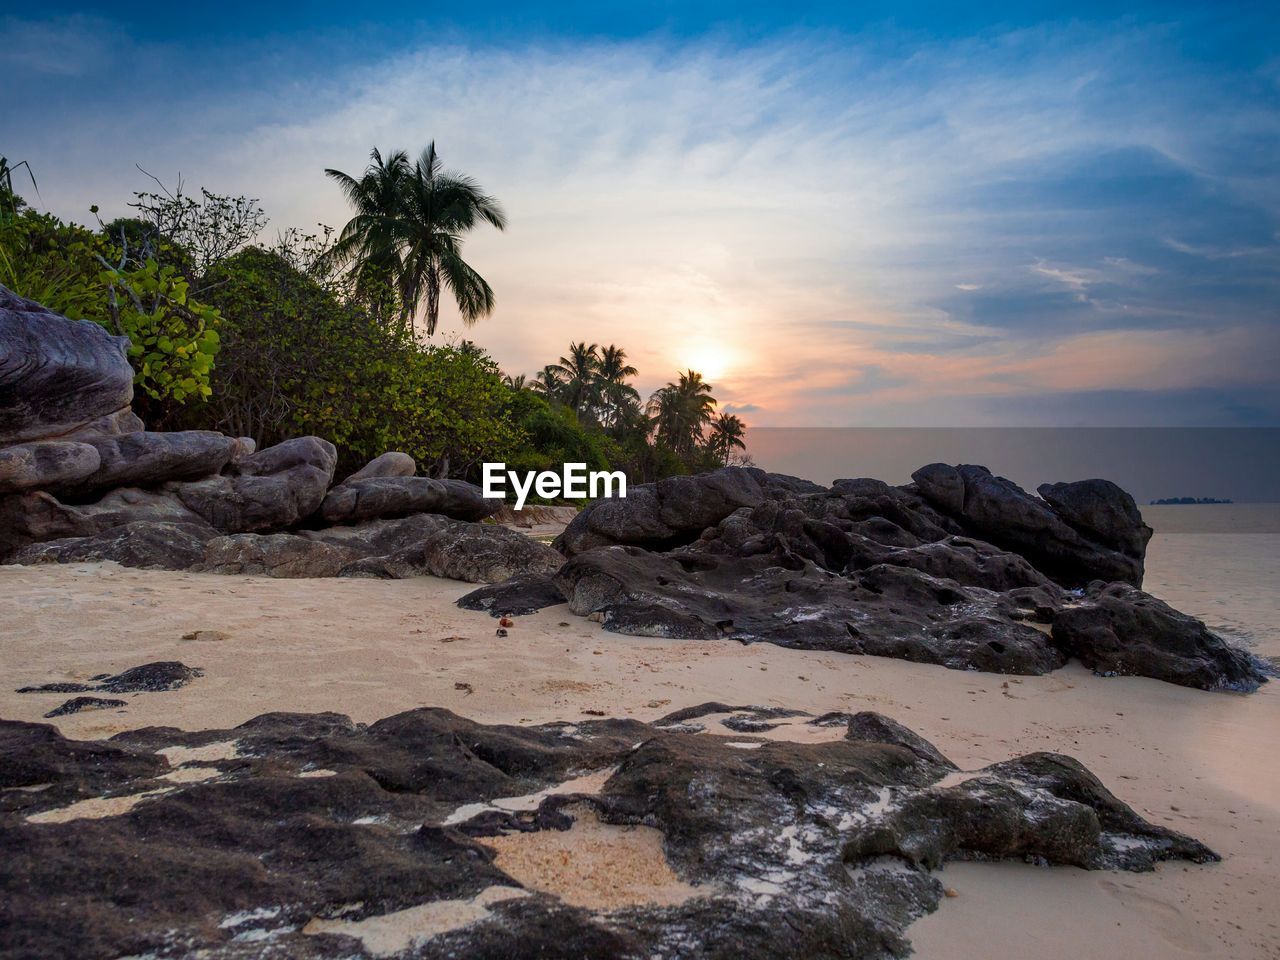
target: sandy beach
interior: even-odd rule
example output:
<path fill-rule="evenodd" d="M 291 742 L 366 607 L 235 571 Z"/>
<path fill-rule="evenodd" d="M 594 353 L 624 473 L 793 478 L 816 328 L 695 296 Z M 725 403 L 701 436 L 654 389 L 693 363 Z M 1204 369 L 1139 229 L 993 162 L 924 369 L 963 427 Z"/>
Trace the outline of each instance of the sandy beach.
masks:
<path fill-rule="evenodd" d="M 1224 855 L 1218 865 L 1166 864 L 1145 875 L 1011 864 L 950 864 L 940 876 L 955 895 L 908 931 L 921 958 L 1007 956 L 1151 958 L 1177 956 L 1264 958 L 1280 956 L 1280 920 L 1274 913 L 1274 880 L 1280 868 L 1280 765 L 1273 734 L 1280 726 L 1280 687 L 1272 683 L 1250 696 L 1201 692 L 1147 679 L 1097 677 L 1075 664 L 1045 677 L 1004 677 L 897 661 L 720 641 L 683 641 L 619 636 L 555 607 L 518 619 L 505 638 L 495 636 L 496 620 L 454 607 L 469 585 L 427 577 L 405 580 L 286 580 L 130 570 L 111 564 L 0 567 L 0 613 L 7 631 L 0 657 L 0 716 L 36 722 L 66 698 L 56 693 L 16 694 L 17 686 L 92 677 L 150 661 L 177 660 L 204 669 L 204 678 L 175 692 L 130 695 L 128 708 L 75 714 L 53 720 L 68 737 L 97 738 L 153 724 L 192 730 L 235 725 L 267 711 L 338 711 L 364 722 L 423 705 L 441 706 L 484 722 L 530 724 L 602 714 L 652 720 L 679 708 L 712 700 L 823 712 L 875 710 L 911 726 L 966 770 L 1039 749 L 1067 753 L 1083 762 L 1144 817 L 1192 835 Z M 1178 534 L 1152 542 L 1149 588 L 1214 623 L 1213 608 L 1232 588 L 1230 556 L 1216 567 L 1205 559 L 1225 546 L 1204 537 L 1238 536 L 1258 555 L 1250 565 L 1263 584 L 1278 562 L 1274 535 Z M 1280 656 L 1280 638 L 1265 629 L 1273 595 L 1236 584 L 1251 601 L 1230 607 L 1259 655 Z"/>

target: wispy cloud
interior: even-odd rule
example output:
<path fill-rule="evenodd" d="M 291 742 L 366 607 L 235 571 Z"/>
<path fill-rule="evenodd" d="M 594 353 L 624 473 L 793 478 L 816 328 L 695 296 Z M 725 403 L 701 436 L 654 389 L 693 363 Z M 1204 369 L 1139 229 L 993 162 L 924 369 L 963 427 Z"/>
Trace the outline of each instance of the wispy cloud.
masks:
<path fill-rule="evenodd" d="M 370 146 L 420 148 L 429 139 L 506 203 L 513 226 L 468 240 L 468 255 L 498 290 L 499 312 L 472 333 L 511 370 L 537 370 L 574 338 L 624 344 L 651 390 L 691 363 L 717 363 L 717 395 L 759 423 L 953 422 L 958 411 L 978 422 L 1019 422 L 1019 396 L 1104 390 L 1249 389 L 1249 414 L 1280 398 L 1261 361 L 1277 338 L 1280 176 L 1262 162 L 1280 147 L 1278 96 L 1182 57 L 1176 25 L 1127 22 L 1095 27 L 1071 23 L 947 40 L 793 35 L 765 43 L 581 42 L 527 46 L 429 45 L 384 58 L 310 62 L 305 48 L 254 54 L 232 76 L 198 63 L 178 75 L 183 94 L 166 100 L 115 98 L 112 88 L 161 83 L 190 52 L 160 45 L 105 65 L 86 55 L 76 103 L 54 117 L 33 103 L 0 137 L 8 153 L 33 160 L 45 199 L 60 213 L 81 216 L 91 202 L 116 211 L 139 182 L 133 163 L 215 189 L 261 196 L 276 225 L 343 222 L 345 211 L 322 168 L 361 169 Z M 1171 394 L 1170 423 L 1189 411 Z"/>

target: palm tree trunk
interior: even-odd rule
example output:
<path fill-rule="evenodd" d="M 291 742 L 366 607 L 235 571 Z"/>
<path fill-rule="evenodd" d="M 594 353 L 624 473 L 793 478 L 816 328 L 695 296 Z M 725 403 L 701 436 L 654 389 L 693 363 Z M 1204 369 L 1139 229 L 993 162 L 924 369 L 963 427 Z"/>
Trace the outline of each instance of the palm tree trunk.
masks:
<path fill-rule="evenodd" d="M 427 336 L 434 335 L 438 320 L 441 281 L 438 268 L 434 263 L 428 270 L 426 279 L 427 293 Z"/>

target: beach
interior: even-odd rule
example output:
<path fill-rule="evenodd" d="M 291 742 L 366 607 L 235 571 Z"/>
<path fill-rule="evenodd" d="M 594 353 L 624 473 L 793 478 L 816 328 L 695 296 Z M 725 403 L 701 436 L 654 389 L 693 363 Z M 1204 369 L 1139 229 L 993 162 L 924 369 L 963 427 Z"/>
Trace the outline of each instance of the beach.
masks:
<path fill-rule="evenodd" d="M 955 895 L 907 930 L 921 958 L 1035 955 L 1040 957 L 1280 957 L 1280 919 L 1274 915 L 1274 879 L 1280 867 L 1280 764 L 1273 735 L 1280 726 L 1280 688 L 1272 682 L 1253 695 L 1206 693 L 1149 679 L 1097 677 L 1075 663 L 1043 677 L 1017 677 L 953 670 L 892 659 L 784 649 L 770 644 L 655 639 L 615 635 L 556 606 L 518 619 L 502 638 L 494 618 L 453 606 L 472 586 L 439 578 L 290 580 L 125 569 L 109 563 L 0 567 L 0 616 L 8 627 L 0 658 L 0 717 L 37 722 L 67 697 L 57 693 L 17 694 L 17 686 L 86 679 L 151 661 L 176 660 L 203 669 L 204 677 L 176 691 L 129 696 L 124 709 L 84 712 L 52 720 L 67 737 L 99 738 L 150 725 L 194 730 L 230 727 L 268 711 L 339 712 L 363 723 L 420 706 L 440 706 L 485 723 L 535 724 L 604 714 L 650 721 L 686 706 L 715 701 L 824 712 L 874 710 L 908 725 L 965 770 L 1033 751 L 1056 751 L 1079 759 L 1138 814 L 1202 840 L 1224 857 L 1219 865 L 1168 863 L 1145 875 L 1004 863 L 951 863 L 939 875 Z M 1147 589 L 1269 657 L 1280 656 L 1276 596 L 1280 534 L 1160 531 L 1188 525 L 1190 514 L 1161 519 L 1174 508 L 1143 510 L 1158 531 L 1148 550 Z"/>

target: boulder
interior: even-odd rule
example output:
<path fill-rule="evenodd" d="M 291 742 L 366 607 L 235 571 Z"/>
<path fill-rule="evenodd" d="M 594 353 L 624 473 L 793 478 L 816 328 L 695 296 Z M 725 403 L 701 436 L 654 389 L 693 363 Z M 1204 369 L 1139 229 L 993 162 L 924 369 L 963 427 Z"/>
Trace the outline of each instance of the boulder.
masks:
<path fill-rule="evenodd" d="M 92 444 L 63 441 L 36 441 L 0 448 L 0 495 L 59 486 L 82 480 L 98 470 L 101 462 L 99 452 Z"/>
<path fill-rule="evenodd" d="M 215 535 L 214 530 L 203 523 L 175 523 L 142 520 L 123 524 L 89 536 L 67 538 L 32 544 L 17 551 L 12 560 L 20 564 L 67 563 L 111 561 L 127 567 L 174 570 L 192 569 L 203 562 L 207 544 Z"/>
<path fill-rule="evenodd" d="M 711 735 L 623 718 L 532 725 L 484 725 L 438 708 L 421 708 L 365 724 L 337 714 L 270 713 L 231 729 L 190 731 L 152 726 L 102 740 L 70 741 L 49 724 L 0 722 L 0 848 L 7 895 L 0 902 L 0 954 L 37 960 L 102 956 L 264 956 L 323 958 L 376 955 L 495 958 L 608 958 L 666 956 L 709 958 L 900 958 L 910 954 L 909 925 L 941 903 L 944 885 L 932 874 L 950 860 L 1024 860 L 1095 870 L 1149 871 L 1159 861 L 1211 863 L 1218 855 L 1190 836 L 1144 819 L 1070 757 L 1040 752 L 983 768 L 954 783 L 955 768 L 931 744 L 890 719 L 862 713 L 846 738 L 809 744 Z M 632 848 L 653 849 L 677 901 L 571 906 L 539 888 L 522 853 L 566 832 L 568 843 L 615 834 L 603 847 L 605 869 L 627 870 Z M 382 918 L 425 909 L 434 916 L 460 915 L 464 920 L 439 937 L 389 949 L 370 935 Z M 237 757 L 198 761 L 213 780 L 168 777 L 183 750 L 233 742 Z M 76 820 L 66 810 L 82 799 L 149 796 L 125 815 Z M 586 771 L 602 773 L 599 790 L 565 797 L 562 784 Z M 747 728 L 777 716 L 748 708 L 735 714 Z M 495 799 L 533 795 L 529 810 L 494 804 Z"/>
<path fill-rule="evenodd" d="M 57 485 L 47 485 L 58 493 L 79 495 L 119 487 L 140 487 L 157 486 L 169 481 L 196 479 L 215 475 L 232 460 L 240 441 L 213 431 L 182 431 L 178 432 L 137 432 L 85 441 L 100 454 L 100 467 L 88 476 Z"/>
<path fill-rule="evenodd" d="M 90 321 L 71 321 L 0 286 L 0 446 L 36 439 L 57 437 L 127 409 L 133 396 L 133 372 L 127 359 L 128 339 L 109 334 L 104 328 Z"/>
<path fill-rule="evenodd" d="M 480 588 L 465 595 L 457 601 L 457 606 L 463 609 L 489 612 L 494 618 L 506 615 L 523 616 L 554 605 L 565 603 L 566 599 L 552 575 L 546 574 L 521 574 L 507 580 Z"/>
<path fill-rule="evenodd" d="M 132 410 L 125 408 L 94 420 L 67 433 L 59 435 L 59 439 L 83 441 L 120 436 L 145 430 L 145 424 Z"/>
<path fill-rule="evenodd" d="M 1125 583 L 1091 583 L 1083 599 L 1063 606 L 1054 617 L 1052 629 L 1054 644 L 1098 673 L 1151 677 L 1180 685 L 1209 690 L 1218 689 L 1252 691 L 1267 678 L 1260 661 L 1244 651 L 1234 648 L 1207 629 L 1204 623 Z"/>
<path fill-rule="evenodd" d="M 478 487 L 463 481 L 410 476 L 380 476 L 346 481 L 329 491 L 321 507 L 321 515 L 330 523 L 351 523 L 374 519 L 398 517 L 416 513 L 437 514 L 455 519 L 473 521 L 482 519 L 498 509 L 500 502 L 484 499 Z"/>
<path fill-rule="evenodd" d="M 341 575 L 395 579 L 429 575 L 475 583 L 495 583 L 522 574 L 552 573 L 563 563 L 563 557 L 548 546 L 519 533 L 497 525 L 465 522 L 439 518 L 439 527 L 421 540 L 390 554 L 358 560 L 343 569 Z"/>
<path fill-rule="evenodd" d="M 389 451 L 375 458 L 359 470 L 347 477 L 344 483 L 361 480 L 376 478 L 399 477 L 413 477 L 417 471 L 417 464 L 410 455 L 396 451 Z"/>
<path fill-rule="evenodd" d="M 29 544 L 66 538 L 93 537 L 120 526 L 140 521 L 208 526 L 202 518 L 171 496 L 134 488 L 120 488 L 91 503 L 73 505 L 64 503 L 50 493 L 39 491 L 0 497 L 0 559 Z"/>
<path fill-rule="evenodd" d="M 1128 514 L 1121 499 L 1132 499 L 1110 483 L 1103 489 L 1095 481 L 1048 486 L 1076 521 L 1070 524 L 1045 500 L 1029 495 L 1010 480 L 996 476 L 983 466 L 931 464 L 911 474 L 917 493 L 939 511 L 956 521 L 965 533 L 1026 557 L 1037 569 L 1066 587 L 1082 587 L 1095 578 L 1141 585 L 1146 541 L 1151 536 L 1134 507 Z M 1092 522 L 1108 530 L 1105 536 L 1090 528 Z"/>
<path fill-rule="evenodd" d="M 169 482 L 160 489 L 177 500 L 221 532 L 236 533 L 288 528 L 318 511 L 332 480 L 337 459 L 336 450 L 330 442 L 314 437 L 303 437 L 288 440 L 234 462 L 228 467 L 235 473 L 192 482 Z"/>
<path fill-rule="evenodd" d="M 195 568 L 202 572 L 223 574 L 262 575 L 280 578 L 336 577 L 347 565 L 365 555 L 361 551 L 292 534 L 237 534 L 214 538 L 207 543 L 202 559 Z"/>

